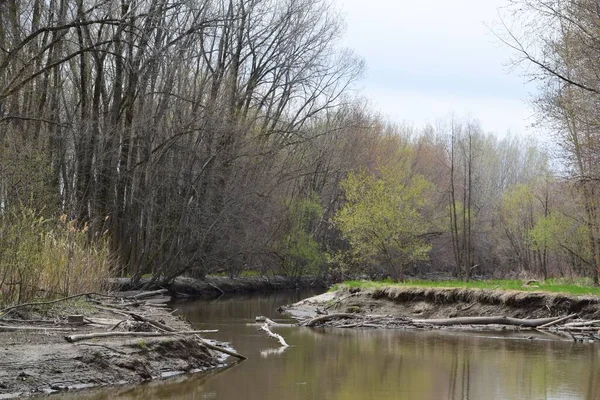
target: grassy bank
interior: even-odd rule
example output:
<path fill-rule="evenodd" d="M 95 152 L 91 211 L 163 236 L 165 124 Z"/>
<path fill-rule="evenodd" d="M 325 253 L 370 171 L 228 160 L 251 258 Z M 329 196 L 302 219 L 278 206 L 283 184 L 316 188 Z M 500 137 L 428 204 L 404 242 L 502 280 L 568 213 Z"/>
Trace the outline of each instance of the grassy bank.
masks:
<path fill-rule="evenodd" d="M 391 286 L 404 287 L 431 288 L 454 288 L 477 289 L 509 290 L 526 291 L 538 291 L 554 293 L 561 293 L 573 295 L 591 295 L 600 296 L 600 288 L 585 280 L 552 280 L 534 282 L 527 285 L 525 281 L 517 280 L 495 280 L 473 281 L 468 282 L 455 280 L 443 281 L 410 280 L 403 282 L 395 282 L 390 280 L 378 281 L 347 281 L 336 285 L 330 290 L 336 290 L 342 287 L 367 289 L 368 288 L 379 288 Z"/>

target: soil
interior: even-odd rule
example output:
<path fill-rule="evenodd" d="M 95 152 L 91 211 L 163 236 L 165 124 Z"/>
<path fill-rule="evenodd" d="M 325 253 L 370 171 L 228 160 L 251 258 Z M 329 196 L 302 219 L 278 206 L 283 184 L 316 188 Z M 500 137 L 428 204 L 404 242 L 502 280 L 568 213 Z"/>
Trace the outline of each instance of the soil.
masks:
<path fill-rule="evenodd" d="M 580 319 L 591 320 L 600 320 L 600 298 L 593 296 L 573 296 L 552 293 L 452 288 L 430 288 L 387 287 L 375 289 L 346 288 L 312 297 L 291 305 L 283 307 L 279 310 L 299 320 L 304 321 L 321 315 L 337 313 L 354 313 L 358 315 L 374 315 L 423 320 L 428 319 L 483 316 L 499 316 L 528 319 L 554 317 L 576 314 Z M 335 321 L 331 321 L 323 326 L 336 326 Z M 465 327 L 456 326 L 448 329 L 461 329 Z"/>
<path fill-rule="evenodd" d="M 210 350 L 193 336 L 135 337 L 113 337 L 70 343 L 65 340 L 67 335 L 109 331 L 118 324 L 114 331 L 161 331 L 155 326 L 145 321 L 136 321 L 126 313 L 131 312 L 175 330 L 180 331 L 192 331 L 190 324 L 176 316 L 163 303 L 167 300 L 154 298 L 146 301 L 133 301 L 94 295 L 90 295 L 52 304 L 17 308 L 0 313 L 0 399 L 45 395 L 54 393 L 108 385 L 132 383 L 168 377 L 187 372 L 198 372 L 223 366 L 224 359 L 221 355 Z M 69 315 L 81 315 L 85 318 L 83 324 L 77 325 L 68 323 Z M 34 328 L 30 330 L 6 330 L 24 326 Z"/>
<path fill-rule="evenodd" d="M 278 276 L 262 276 L 240 277 L 207 276 L 204 280 L 197 279 L 189 277 L 177 277 L 170 283 L 166 285 L 154 284 L 149 287 L 154 289 L 163 288 L 168 289 L 170 295 L 177 298 L 201 298 L 208 299 L 217 298 L 225 294 L 234 294 L 258 292 L 266 292 L 273 291 L 315 287 L 320 288 L 325 288 L 328 286 L 322 280 L 311 277 L 293 278 Z M 111 281 L 112 289 L 121 291 L 135 289 L 139 289 L 150 282 L 150 278 L 142 278 L 136 286 L 132 284 L 131 279 L 127 278 L 116 278 Z"/>

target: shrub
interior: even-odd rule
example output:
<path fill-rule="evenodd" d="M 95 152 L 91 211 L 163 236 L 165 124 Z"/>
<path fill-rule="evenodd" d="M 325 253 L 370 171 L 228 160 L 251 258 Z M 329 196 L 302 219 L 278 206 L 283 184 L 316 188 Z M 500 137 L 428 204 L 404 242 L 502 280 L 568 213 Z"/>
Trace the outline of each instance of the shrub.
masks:
<path fill-rule="evenodd" d="M 114 263 L 109 253 L 107 236 L 90 243 L 88 239 L 87 226 L 78 229 L 74 221 L 68 221 L 66 215 L 52 219 L 45 219 L 41 213 L 26 207 L 16 207 L 2 215 L 0 221 L 0 303 L 24 302 L 36 298 L 70 294 L 101 290 L 110 274 Z"/>

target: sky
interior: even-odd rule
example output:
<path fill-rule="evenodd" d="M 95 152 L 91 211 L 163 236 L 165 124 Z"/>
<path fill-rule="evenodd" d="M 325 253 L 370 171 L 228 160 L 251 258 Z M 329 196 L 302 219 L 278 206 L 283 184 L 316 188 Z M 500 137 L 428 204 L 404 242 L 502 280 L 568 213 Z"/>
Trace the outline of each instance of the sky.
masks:
<path fill-rule="evenodd" d="M 373 107 L 394 122 L 405 122 L 418 126 L 454 115 L 460 119 L 473 118 L 479 120 L 484 130 L 503 136 L 509 132 L 515 135 L 528 136 L 535 132 L 531 127 L 534 121 L 532 108 L 529 103 L 536 89 L 520 71 L 510 67 L 511 59 L 516 55 L 492 33 L 490 27 L 496 28 L 507 0 L 334 0 L 346 22 L 346 32 L 341 44 L 352 49 L 365 60 L 367 68 L 364 77 L 356 86 L 369 99 Z"/>

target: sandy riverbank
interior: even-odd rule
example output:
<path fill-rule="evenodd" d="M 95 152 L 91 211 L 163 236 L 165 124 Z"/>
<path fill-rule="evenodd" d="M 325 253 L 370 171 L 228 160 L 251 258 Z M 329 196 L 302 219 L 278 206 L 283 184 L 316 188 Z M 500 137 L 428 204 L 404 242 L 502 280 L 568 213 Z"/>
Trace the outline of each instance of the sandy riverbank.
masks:
<path fill-rule="evenodd" d="M 42 395 L 94 387 L 133 383 L 164 378 L 188 372 L 199 372 L 223 366 L 225 357 L 222 353 L 211 350 L 195 335 L 171 334 L 167 331 L 188 332 L 193 330 L 188 322 L 176 316 L 163 303 L 169 299 L 161 296 L 148 299 L 136 298 L 136 291 L 111 297 L 92 294 L 54 303 L 18 307 L 0 312 L 0 399 Z M 67 341 L 77 335 L 115 332 L 140 333 L 147 336 L 118 336 Z M 83 317 L 83 322 L 69 321 L 69 315 L 73 321 Z M 205 338 L 209 346 L 217 344 Z"/>

